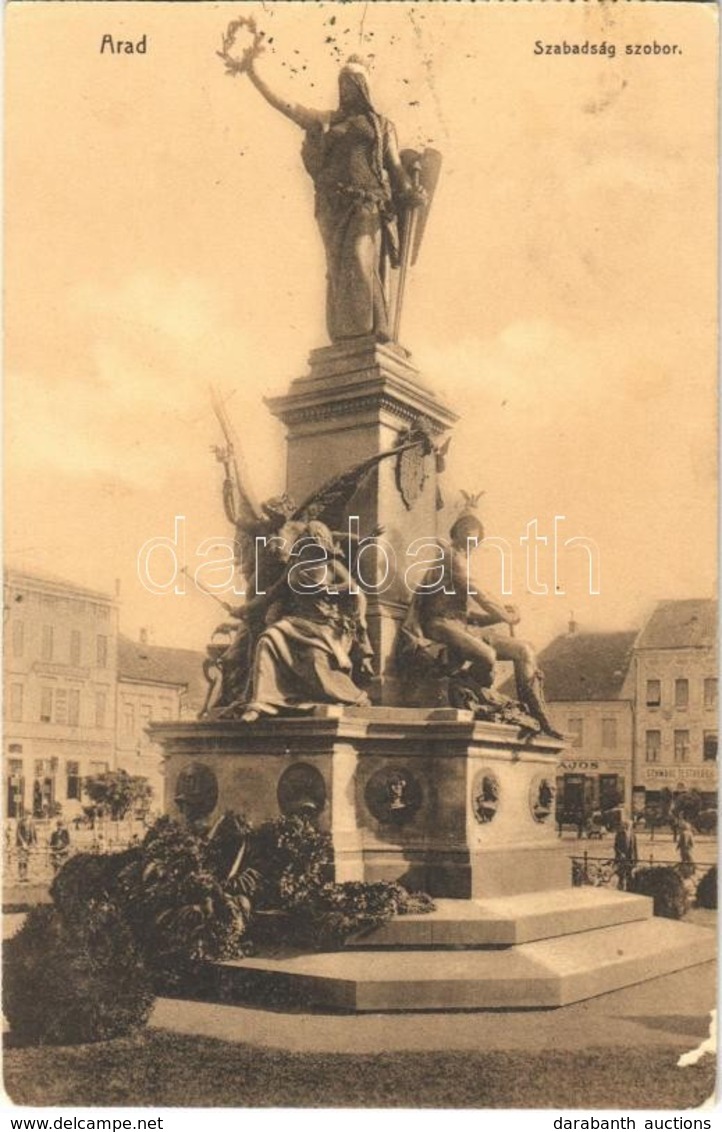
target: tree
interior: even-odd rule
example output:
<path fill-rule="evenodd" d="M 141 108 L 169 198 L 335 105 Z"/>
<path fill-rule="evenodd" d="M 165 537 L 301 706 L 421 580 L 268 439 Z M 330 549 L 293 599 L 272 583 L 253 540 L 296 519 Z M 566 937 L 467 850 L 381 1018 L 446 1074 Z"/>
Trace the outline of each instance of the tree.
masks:
<path fill-rule="evenodd" d="M 694 824 L 703 806 L 703 801 L 701 793 L 695 788 L 691 788 L 675 797 L 673 805 L 673 813 L 677 819 L 683 819 Z"/>
<path fill-rule="evenodd" d="M 122 820 L 132 809 L 147 809 L 152 795 L 152 790 L 147 779 L 143 776 L 131 775 L 124 770 L 106 772 L 85 779 L 84 788 L 91 801 L 108 812 L 113 820 Z"/>

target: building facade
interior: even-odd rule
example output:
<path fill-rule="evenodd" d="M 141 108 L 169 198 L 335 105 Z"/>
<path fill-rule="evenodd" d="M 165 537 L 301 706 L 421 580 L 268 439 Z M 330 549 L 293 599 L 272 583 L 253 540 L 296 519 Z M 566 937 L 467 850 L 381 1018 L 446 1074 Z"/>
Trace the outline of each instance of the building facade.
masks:
<path fill-rule="evenodd" d="M 27 811 L 39 817 L 52 815 L 60 805 L 64 817 L 73 818 L 87 802 L 83 789 L 84 778 L 118 768 L 148 778 L 153 790 L 153 808 L 162 805 L 162 762 L 160 749 L 150 741 L 145 729 L 150 722 L 195 717 L 204 700 L 203 653 L 149 645 L 144 633 L 138 643 L 118 634 L 118 601 L 110 595 L 32 572 L 7 570 L 4 579 L 3 702 L 4 814 L 12 819 Z"/>
<path fill-rule="evenodd" d="M 147 732 L 148 725 L 152 722 L 195 718 L 205 696 L 205 683 L 202 673 L 202 654 L 192 650 L 163 647 L 149 644 L 146 632 L 142 631 L 138 642 L 121 635 L 118 640 L 117 734 L 117 765 L 132 774 L 142 775 L 148 779 L 153 791 L 153 805 L 157 808 L 163 800 L 163 761 L 161 748 L 151 740 Z"/>
<path fill-rule="evenodd" d="M 556 638 L 540 656 L 550 713 L 556 727 L 571 738 L 557 781 L 557 809 L 570 815 L 611 809 L 618 805 L 640 814 L 646 806 L 660 802 L 662 789 L 677 795 L 693 789 L 700 792 L 704 807 L 717 807 L 718 689 L 717 666 L 717 603 L 711 599 L 661 601 L 640 632 L 582 633 L 572 623 L 569 634 Z"/>
<path fill-rule="evenodd" d="M 15 818 L 22 809 L 41 817 L 52 813 L 58 802 L 66 813 L 81 808 L 82 778 L 115 767 L 116 702 L 117 602 L 109 595 L 29 572 L 6 571 L 4 582 L 4 693 L 5 814 Z"/>
<path fill-rule="evenodd" d="M 661 601 L 641 632 L 634 649 L 635 727 L 634 781 L 636 806 L 640 808 L 648 801 L 657 802 L 664 787 L 675 793 L 697 789 L 707 806 L 716 806 L 718 780 L 717 763 L 718 728 L 717 625 L 717 603 L 711 600 Z"/>
<path fill-rule="evenodd" d="M 572 622 L 569 634 L 557 638 L 540 654 L 539 662 L 544 674 L 546 695 L 552 720 L 556 728 L 569 737 L 569 746 L 560 765 L 557 780 L 557 811 L 575 821 L 579 815 L 606 811 L 631 805 L 634 728 L 633 684 L 630 675 L 631 659 L 637 632 L 592 633 L 578 632 Z"/>

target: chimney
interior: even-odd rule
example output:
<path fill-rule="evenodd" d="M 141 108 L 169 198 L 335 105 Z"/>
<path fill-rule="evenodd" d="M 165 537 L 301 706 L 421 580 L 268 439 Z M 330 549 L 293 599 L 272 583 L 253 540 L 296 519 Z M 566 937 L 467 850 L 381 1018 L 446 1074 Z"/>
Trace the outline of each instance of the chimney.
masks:
<path fill-rule="evenodd" d="M 574 613 L 575 612 L 571 611 L 570 618 L 568 624 L 568 634 L 572 635 L 576 633 L 578 628 L 578 624 L 574 617 Z"/>
<path fill-rule="evenodd" d="M 141 627 L 139 633 L 139 640 L 140 644 L 144 645 L 148 645 L 148 631 L 146 627 Z"/>

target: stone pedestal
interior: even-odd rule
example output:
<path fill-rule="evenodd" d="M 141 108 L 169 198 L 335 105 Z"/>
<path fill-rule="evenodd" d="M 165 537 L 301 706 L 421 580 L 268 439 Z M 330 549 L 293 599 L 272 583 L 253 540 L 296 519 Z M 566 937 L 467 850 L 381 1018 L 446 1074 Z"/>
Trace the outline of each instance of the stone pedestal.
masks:
<path fill-rule="evenodd" d="M 239 810 L 255 824 L 276 817 L 279 812 L 314 812 L 320 827 L 333 835 L 337 880 L 399 880 L 410 890 L 424 890 L 435 896 L 465 898 L 547 890 L 569 886 L 569 864 L 556 852 L 552 810 L 539 806 L 540 784 L 545 778 L 553 788 L 559 743 L 544 737 L 529 741 L 513 725 L 476 723 L 470 713 L 453 709 L 353 708 L 319 708 L 312 718 L 278 719 L 246 725 L 233 721 L 157 724 L 151 730 L 166 752 L 166 811 L 179 817 L 178 795 L 185 800 L 205 781 L 205 820 L 211 822 L 227 809 Z"/>
<path fill-rule="evenodd" d="M 287 425 L 287 490 L 299 503 L 333 476 L 366 459 L 396 447 L 406 430 L 423 418 L 424 425 L 437 440 L 458 418 L 423 380 L 404 350 L 397 346 L 379 344 L 372 338 L 362 338 L 312 351 L 309 374 L 292 382 L 288 394 L 266 400 L 270 411 Z M 435 457 L 429 454 L 408 476 L 408 466 L 402 474 L 398 458 L 382 462 L 358 493 L 351 511 L 358 516 L 362 536 L 380 524 L 384 527 L 383 544 L 386 556 L 370 548 L 360 564 L 368 602 L 369 633 L 376 652 L 376 679 L 370 693 L 376 703 L 400 703 L 400 690 L 395 675 L 393 655 L 399 626 L 411 595 L 405 574 L 415 561 L 413 543 L 447 533 L 438 530 L 437 498 L 444 485 L 438 482 Z M 412 589 L 420 580 L 420 571 L 409 576 Z"/>

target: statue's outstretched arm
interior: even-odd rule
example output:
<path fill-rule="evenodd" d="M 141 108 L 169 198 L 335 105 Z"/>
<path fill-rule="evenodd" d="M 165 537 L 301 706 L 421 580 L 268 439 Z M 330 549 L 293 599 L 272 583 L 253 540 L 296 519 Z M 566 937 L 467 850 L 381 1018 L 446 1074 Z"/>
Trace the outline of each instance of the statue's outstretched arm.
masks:
<path fill-rule="evenodd" d="M 257 72 L 253 61 L 247 69 L 248 77 L 267 102 L 275 109 L 279 111 L 303 129 L 307 130 L 324 124 L 329 121 L 330 114 L 306 108 L 299 104 L 280 97 L 272 90 Z"/>

